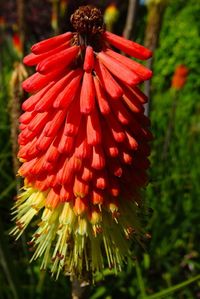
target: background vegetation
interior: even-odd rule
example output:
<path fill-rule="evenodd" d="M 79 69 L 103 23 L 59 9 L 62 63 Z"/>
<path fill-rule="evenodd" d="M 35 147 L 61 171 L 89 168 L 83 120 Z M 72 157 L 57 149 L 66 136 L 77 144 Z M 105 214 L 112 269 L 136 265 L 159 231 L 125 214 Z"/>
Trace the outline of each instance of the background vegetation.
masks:
<path fill-rule="evenodd" d="M 200 232 L 200 139 L 200 103 L 199 99 L 200 83 L 200 41 L 199 37 L 200 29 L 200 2 L 193 0 L 166 1 L 166 7 L 162 20 L 158 44 L 154 54 L 153 68 L 154 76 L 151 86 L 151 100 L 150 115 L 152 122 L 152 129 L 155 137 L 152 148 L 150 176 L 151 181 L 144 193 L 148 205 L 153 211 L 148 224 L 148 229 L 152 237 L 148 244 L 145 252 L 139 248 L 135 248 L 135 257 L 133 261 L 128 261 L 124 271 L 117 277 L 105 269 L 105 279 L 97 282 L 95 286 L 90 289 L 86 298 L 94 299 L 158 298 L 180 299 L 185 298 L 200 298 L 200 281 L 198 280 L 200 272 L 199 242 Z M 16 195 L 16 181 L 13 169 L 12 152 L 10 133 L 11 95 L 10 82 L 15 62 L 20 60 L 21 52 L 19 45 L 13 37 L 17 31 L 14 24 L 18 21 L 15 14 L 16 2 L 8 0 L 1 4 L 0 29 L 0 157 L 0 299 L 14 299 L 70 298 L 71 288 L 68 278 L 61 276 L 58 281 L 54 281 L 47 272 L 40 271 L 37 263 L 29 264 L 30 253 L 26 244 L 29 236 L 25 235 L 17 243 L 7 235 L 11 226 L 10 209 L 12 205 L 12 200 Z M 26 42 L 25 53 L 34 41 L 50 35 L 57 29 L 52 26 L 51 19 L 52 9 L 50 1 L 32 1 L 27 4 L 25 21 L 26 25 L 24 32 Z M 143 43 L 149 13 L 147 8 L 144 4 L 140 3 L 134 37 L 139 41 Z M 176 68 L 180 64 L 185 65 L 189 71 L 186 83 L 181 89 L 177 90 L 171 87 L 172 77 Z M 127 11 L 128 1 L 110 1 L 116 2 L 120 15 L 113 28 L 115 32 L 121 33 L 123 29 Z M 65 18 L 74 7 L 69 1 L 59 29 L 69 28 Z M 103 9 L 108 5 L 109 1 L 95 1 Z M 76 1 L 77 7 L 79 3 L 86 3 L 90 1 Z M 152 1 L 156 5 L 160 1 Z"/>

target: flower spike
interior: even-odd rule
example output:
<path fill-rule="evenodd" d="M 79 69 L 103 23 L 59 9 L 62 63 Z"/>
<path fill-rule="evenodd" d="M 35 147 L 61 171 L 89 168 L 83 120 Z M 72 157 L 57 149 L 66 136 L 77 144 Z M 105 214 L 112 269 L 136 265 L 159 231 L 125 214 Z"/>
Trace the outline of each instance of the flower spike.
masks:
<path fill-rule="evenodd" d="M 50 266 L 52 273 L 58 277 L 60 271 L 81 277 L 88 271 L 93 275 L 107 267 L 120 271 L 131 251 L 133 239 L 141 243 L 141 239 L 146 235 L 141 226 L 139 216 L 142 212 L 142 201 L 139 190 L 147 184 L 148 157 L 150 153 L 149 141 L 153 138 L 149 129 L 150 121 L 144 114 L 144 105 L 148 100 L 137 85 L 152 76 L 152 72 L 137 62 L 116 52 L 113 47 L 123 51 L 128 55 L 144 60 L 151 56 L 151 52 L 142 46 L 106 31 L 100 10 L 91 6 L 82 6 L 72 15 L 71 20 L 75 33 L 68 32 L 40 42 L 32 46 L 32 53 L 23 58 L 26 65 L 36 67 L 36 72 L 23 82 L 23 88 L 31 94 L 22 105 L 24 112 L 20 118 L 19 150 L 18 157 L 23 163 L 18 172 L 24 179 L 24 187 L 15 204 L 13 215 L 17 226 L 10 232 L 18 238 L 27 227 L 33 218 L 37 218 L 39 223 L 30 242 L 35 250 L 32 260 L 42 257 L 42 269 Z"/>

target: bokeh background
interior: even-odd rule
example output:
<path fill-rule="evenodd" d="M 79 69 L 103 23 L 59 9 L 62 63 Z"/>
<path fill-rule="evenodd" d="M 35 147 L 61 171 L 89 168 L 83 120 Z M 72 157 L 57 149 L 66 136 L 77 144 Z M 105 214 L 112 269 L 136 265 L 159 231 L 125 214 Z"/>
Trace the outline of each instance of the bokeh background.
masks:
<path fill-rule="evenodd" d="M 40 299 L 71 298 L 71 286 L 69 278 L 61 275 L 56 282 L 48 272 L 40 271 L 39 263 L 28 263 L 32 253 L 28 250 L 29 231 L 17 242 L 7 234 L 12 226 L 10 210 L 20 185 L 19 179 L 15 176 L 18 165 L 16 158 L 18 125 L 17 119 L 20 112 L 20 106 L 25 96 L 20 86 L 21 82 L 26 76 L 26 72 L 31 73 L 31 69 L 26 70 L 20 63 L 24 54 L 28 53 L 30 46 L 40 40 L 70 29 L 69 16 L 79 5 L 94 4 L 103 10 L 108 29 L 145 45 L 152 49 L 154 53 L 153 59 L 146 63 L 153 69 L 154 78 L 143 86 L 144 91 L 151 97 L 150 106 L 146 108 L 149 113 L 155 138 L 152 144 L 150 183 L 143 193 L 150 212 L 146 219 L 149 240 L 145 250 L 135 246 L 133 259 L 129 260 L 122 273 L 117 278 L 111 271 L 105 270 L 104 279 L 98 278 L 95 286 L 88 288 L 86 298 L 93 299 L 166 298 L 171 299 L 200 298 L 200 179 L 200 31 L 200 1 L 192 0 L 129 0 L 92 1 L 42 0 L 0 0 L 0 7 L 0 299 Z"/>

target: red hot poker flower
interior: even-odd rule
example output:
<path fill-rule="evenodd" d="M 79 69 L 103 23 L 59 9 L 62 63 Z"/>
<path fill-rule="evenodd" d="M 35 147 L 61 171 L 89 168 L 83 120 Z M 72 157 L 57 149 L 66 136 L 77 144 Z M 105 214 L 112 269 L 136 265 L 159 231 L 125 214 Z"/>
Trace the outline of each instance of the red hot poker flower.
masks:
<path fill-rule="evenodd" d="M 119 271 L 125 258 L 129 253 L 131 237 L 140 240 L 143 233 L 138 218 L 141 209 L 140 188 L 145 186 L 147 182 L 146 170 L 149 166 L 149 141 L 153 138 L 148 128 L 150 122 L 144 114 L 143 104 L 147 102 L 147 98 L 136 85 L 151 77 L 152 72 L 137 62 L 116 52 L 116 48 L 135 58 L 148 59 L 152 53 L 142 46 L 106 31 L 104 26 L 101 12 L 96 8 L 85 6 L 78 9 L 70 18 L 76 33 L 68 32 L 40 42 L 31 47 L 32 53 L 24 58 L 24 64 L 36 66 L 36 73 L 23 82 L 23 88 L 32 94 L 23 104 L 24 113 L 20 118 L 19 152 L 18 157 L 23 163 L 18 172 L 24 179 L 24 190 L 16 202 L 16 227 L 12 233 L 20 236 L 33 218 L 40 212 L 41 219 L 31 241 L 35 249 L 33 259 L 43 256 L 42 268 L 46 268 L 51 261 L 53 273 L 59 273 L 61 269 L 68 273 L 80 275 L 85 271 L 101 271 L 106 265 Z M 104 263 L 103 255 L 107 257 Z"/>
<path fill-rule="evenodd" d="M 173 76 L 172 81 L 172 82 L 171 86 L 175 89 L 179 90 L 183 88 L 187 80 L 187 77 L 189 72 L 188 68 L 184 65 L 178 65 L 176 69 Z"/>

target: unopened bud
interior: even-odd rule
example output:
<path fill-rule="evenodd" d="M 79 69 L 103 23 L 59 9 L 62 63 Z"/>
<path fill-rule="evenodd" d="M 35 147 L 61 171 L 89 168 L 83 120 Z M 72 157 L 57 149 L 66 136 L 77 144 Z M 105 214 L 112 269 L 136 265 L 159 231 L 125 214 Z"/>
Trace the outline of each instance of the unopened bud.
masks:
<path fill-rule="evenodd" d="M 91 211 L 90 216 L 90 221 L 93 225 L 97 224 L 102 221 L 102 217 L 101 212 L 97 209 L 95 209 Z"/>
<path fill-rule="evenodd" d="M 88 203 L 86 198 L 82 198 L 78 197 L 75 200 L 74 208 L 74 212 L 76 215 L 80 215 L 86 212 L 88 208 Z"/>

